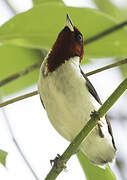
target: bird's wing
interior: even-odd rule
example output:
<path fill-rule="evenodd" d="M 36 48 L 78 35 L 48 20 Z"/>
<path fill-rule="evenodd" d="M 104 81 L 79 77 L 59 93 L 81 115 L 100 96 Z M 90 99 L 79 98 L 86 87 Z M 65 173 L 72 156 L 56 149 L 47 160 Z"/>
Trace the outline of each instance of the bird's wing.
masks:
<path fill-rule="evenodd" d="M 112 142 L 115 149 L 116 149 L 115 143 L 114 139 L 111 125 L 109 117 L 106 115 L 105 114 L 105 118 L 107 122 L 108 126 L 108 130 L 111 135 L 112 139 Z"/>
<path fill-rule="evenodd" d="M 80 66 L 80 70 L 82 75 L 85 79 L 86 81 L 86 85 L 88 89 L 88 90 L 96 100 L 100 105 L 102 105 L 101 101 L 95 89 L 88 78 L 87 77 L 82 70 Z"/>
<path fill-rule="evenodd" d="M 80 66 L 80 70 L 82 75 L 85 79 L 86 81 L 86 85 L 88 89 L 88 90 L 91 94 L 101 106 L 102 104 L 102 103 L 95 89 L 90 81 L 84 73 L 81 68 Z M 108 126 L 108 130 L 112 138 L 112 142 L 115 149 L 116 149 L 115 144 L 115 142 L 113 136 L 112 129 L 109 117 L 106 115 L 105 114 L 105 118 Z"/>

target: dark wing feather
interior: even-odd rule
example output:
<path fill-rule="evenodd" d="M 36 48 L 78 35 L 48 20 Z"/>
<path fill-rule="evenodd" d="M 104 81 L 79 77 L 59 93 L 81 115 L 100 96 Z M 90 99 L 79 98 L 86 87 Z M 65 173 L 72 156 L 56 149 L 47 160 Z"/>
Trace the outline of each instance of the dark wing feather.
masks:
<path fill-rule="evenodd" d="M 40 98 L 43 108 L 45 109 L 44 103 L 43 102 L 41 98 L 41 95 Z"/>
<path fill-rule="evenodd" d="M 83 77 L 84 77 L 86 81 L 86 85 L 89 91 L 97 101 L 100 105 L 102 104 L 100 99 L 95 89 L 88 78 L 87 77 L 82 70 L 80 66 L 81 73 Z"/>
<path fill-rule="evenodd" d="M 109 117 L 106 115 L 105 114 L 105 118 L 108 125 L 108 130 L 111 135 L 112 139 L 112 142 L 115 149 L 116 149 L 115 143 L 114 139 L 111 125 Z"/>
<path fill-rule="evenodd" d="M 85 79 L 86 81 L 86 85 L 89 91 L 97 101 L 101 106 L 102 104 L 102 103 L 95 89 L 88 78 L 87 77 L 82 70 L 80 66 L 80 70 L 82 75 Z M 115 142 L 113 136 L 112 130 L 109 117 L 106 115 L 105 116 L 108 127 L 108 130 L 112 138 L 112 142 L 115 149 L 116 149 Z"/>

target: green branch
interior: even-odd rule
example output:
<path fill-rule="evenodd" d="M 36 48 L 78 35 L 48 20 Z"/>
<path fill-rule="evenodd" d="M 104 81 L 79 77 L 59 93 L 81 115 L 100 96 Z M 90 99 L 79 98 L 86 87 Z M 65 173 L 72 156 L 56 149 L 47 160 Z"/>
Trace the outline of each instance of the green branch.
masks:
<path fill-rule="evenodd" d="M 102 118 L 109 110 L 113 105 L 125 91 L 127 88 L 127 77 L 118 87 L 112 94 L 105 102 L 100 108 L 97 112 L 92 114 L 90 119 L 85 126 L 75 138 L 68 147 L 65 151 L 62 156 L 58 157 L 56 163 L 55 162 L 52 168 L 46 177 L 45 180 L 55 180 L 56 178 L 65 167 L 65 166 L 67 162 L 74 153 L 75 153 L 79 146 L 82 142 L 89 134 L 92 130 L 97 124 L 98 123 L 98 119 Z"/>
<path fill-rule="evenodd" d="M 2 80 L 0 80 L 0 87 L 1 87 L 17 79 L 30 73 L 30 72 L 34 72 L 33 71 L 40 68 L 42 62 L 39 61 L 38 63 L 31 65 L 18 72 L 11 75 Z M 48 51 L 44 49 L 42 50 L 41 51 L 41 60 L 45 60 L 44 59 L 46 56 L 48 52 L 46 52 Z"/>
<path fill-rule="evenodd" d="M 6 85 L 8 83 L 12 82 L 13 80 L 17 80 L 16 79 L 28 74 L 29 73 L 35 70 L 40 68 L 41 64 L 40 62 L 35 64 L 34 64 L 28 67 L 23 70 L 11 75 L 4 79 L 0 81 L 0 87 Z"/>
<path fill-rule="evenodd" d="M 127 64 L 127 58 L 124 59 L 119 61 L 111 64 L 103 67 L 101 68 L 99 68 L 90 72 L 89 72 L 84 75 L 88 76 L 101 72 L 105 70 L 107 70 L 115 67 L 120 66 L 124 64 Z"/>
<path fill-rule="evenodd" d="M 21 100 L 31 97 L 38 94 L 38 91 L 33 91 L 33 92 L 20 96 L 12 99 L 4 102 L 2 103 L 0 103 L 0 108 L 8 105 Z"/>
<path fill-rule="evenodd" d="M 107 29 L 102 32 L 100 32 L 100 33 L 93 36 L 89 38 L 84 41 L 84 44 L 87 45 L 90 43 L 92 43 L 92 42 L 104 37 L 110 34 L 111 33 L 112 33 L 122 28 L 127 25 L 127 20 L 124 21 L 114 26 L 112 26 L 112 27 Z"/>

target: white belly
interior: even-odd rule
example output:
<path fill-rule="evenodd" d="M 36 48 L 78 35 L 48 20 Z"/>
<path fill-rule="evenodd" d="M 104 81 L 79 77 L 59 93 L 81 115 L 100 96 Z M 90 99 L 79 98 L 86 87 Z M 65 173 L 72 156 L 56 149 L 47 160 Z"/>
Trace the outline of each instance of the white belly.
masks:
<path fill-rule="evenodd" d="M 93 101 L 98 107 L 98 105 L 88 91 L 85 85 L 85 80 L 82 76 L 78 65 L 79 61 L 78 57 L 74 57 L 73 61 L 67 62 L 60 67 L 56 71 L 44 75 L 45 67 L 45 61 L 42 65 L 38 84 L 39 92 L 47 112 L 49 118 L 52 124 L 59 133 L 68 140 L 72 141 L 75 136 L 79 133 L 86 123 L 90 118 L 90 112 L 98 108 L 93 105 Z M 99 161 L 111 161 L 114 155 L 114 149 L 112 145 L 111 135 L 108 132 L 107 125 L 104 118 L 103 120 L 105 124 L 103 130 L 106 138 L 100 138 L 97 126 L 81 145 L 81 150 L 87 155 L 89 159 L 98 164 L 104 164 Z M 110 155 L 107 158 L 107 152 Z"/>

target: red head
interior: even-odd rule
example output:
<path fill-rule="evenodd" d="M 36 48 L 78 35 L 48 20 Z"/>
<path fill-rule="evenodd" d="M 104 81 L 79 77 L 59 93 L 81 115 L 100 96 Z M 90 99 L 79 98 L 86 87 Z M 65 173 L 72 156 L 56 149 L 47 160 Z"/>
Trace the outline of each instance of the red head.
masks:
<path fill-rule="evenodd" d="M 64 29 L 60 32 L 56 41 L 52 48 L 52 49 L 49 55 L 47 60 L 48 62 L 48 69 L 51 73 L 52 72 L 67 60 L 76 56 L 80 56 L 80 62 L 82 58 L 84 53 L 84 43 L 82 34 L 80 33 L 78 29 L 74 26 L 73 25 L 68 15 L 67 16 L 66 24 L 64 28 Z"/>

